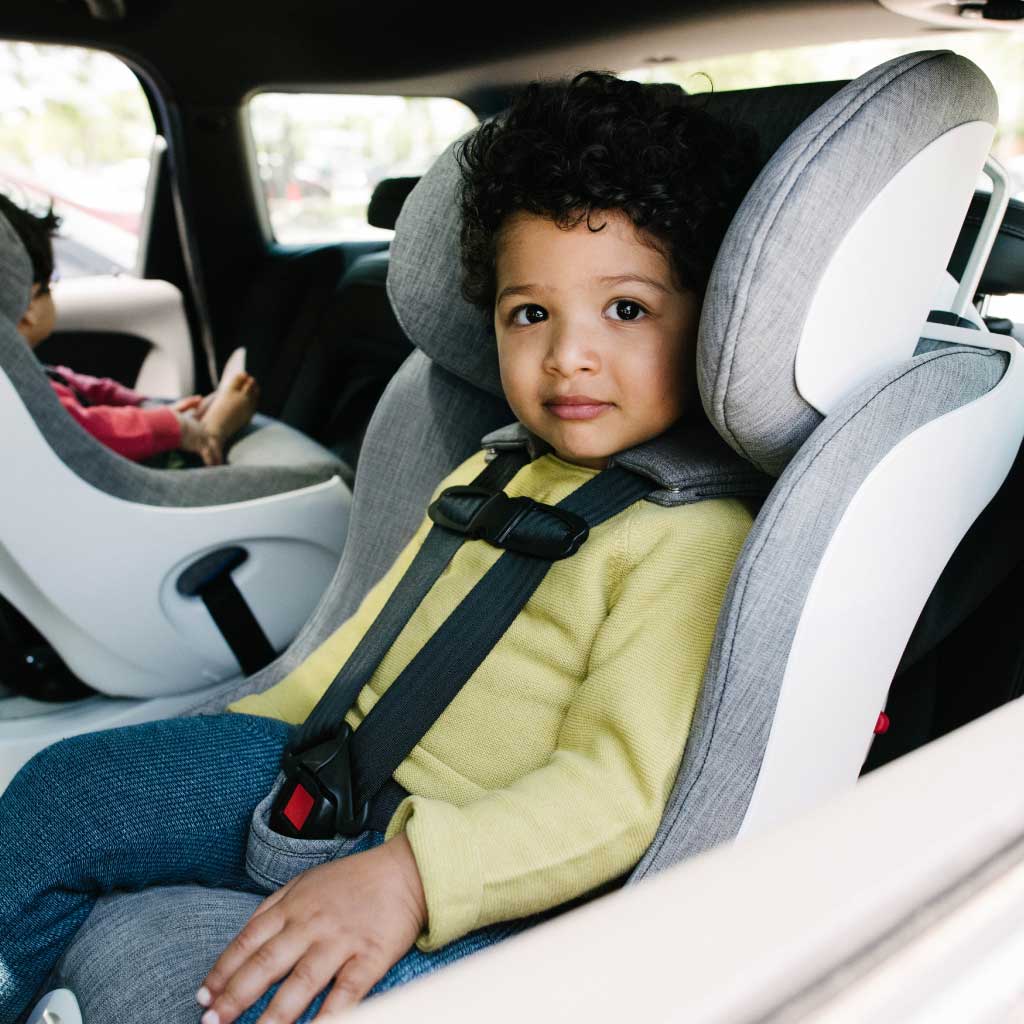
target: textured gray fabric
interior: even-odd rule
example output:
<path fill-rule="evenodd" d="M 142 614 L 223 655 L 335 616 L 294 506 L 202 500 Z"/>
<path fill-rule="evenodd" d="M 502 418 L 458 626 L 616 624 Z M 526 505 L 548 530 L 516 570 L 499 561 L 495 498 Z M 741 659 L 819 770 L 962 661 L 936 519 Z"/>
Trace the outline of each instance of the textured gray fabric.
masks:
<path fill-rule="evenodd" d="M 944 50 L 900 56 L 859 77 L 830 98 L 789 137 L 764 168 L 730 226 L 715 264 L 703 307 L 698 350 L 698 380 L 707 415 L 731 446 L 767 472 L 777 475 L 822 418 L 800 395 L 794 383 L 794 361 L 806 316 L 821 275 L 848 229 L 878 192 L 918 152 L 952 127 L 975 120 L 997 121 L 997 103 L 991 83 L 973 63 Z M 871 330 L 872 309 L 865 308 L 865 331 Z"/>
<path fill-rule="evenodd" d="M 512 418 L 506 402 L 466 386 L 418 352 L 413 352 L 387 387 L 369 424 L 360 457 L 347 541 L 337 572 L 315 612 L 293 643 L 277 660 L 250 678 L 226 684 L 203 700 L 195 709 L 197 713 L 215 713 L 240 696 L 272 686 L 303 660 L 355 611 L 364 595 L 385 572 L 420 523 L 433 489 L 447 474 L 479 448 L 480 437 Z"/>
<path fill-rule="evenodd" d="M 237 465 L 169 471 L 149 468 L 130 461 L 109 449 L 76 424 L 63 408 L 35 356 L 10 322 L 0 322 L 0 366 L 7 374 L 46 441 L 64 463 L 83 480 L 111 496 L 140 504 L 170 507 L 192 507 L 228 504 L 290 491 L 329 479 L 339 470 L 332 456 L 325 461 L 269 467 L 261 465 Z"/>
<path fill-rule="evenodd" d="M 387 289 L 399 322 L 408 337 L 437 363 L 466 382 L 500 396 L 501 390 L 491 317 L 466 303 L 461 297 L 459 248 L 458 169 L 454 154 L 465 135 L 442 154 L 407 197 L 397 222 L 396 235 L 391 248 Z M 702 106 L 723 119 L 756 125 L 762 160 L 767 160 L 776 147 L 807 115 L 841 87 L 841 83 L 818 83 L 681 98 L 679 102 Z"/>
<path fill-rule="evenodd" d="M 623 466 L 663 486 L 646 496 L 646 500 L 664 506 L 676 506 L 719 497 L 764 497 L 773 485 L 772 478 L 759 472 L 748 462 L 732 452 L 703 417 L 682 420 L 658 437 L 612 456 L 608 466 Z M 548 444 L 528 430 L 523 424 L 516 422 L 491 433 L 482 439 L 482 446 L 503 450 L 525 447 L 532 459 L 551 448 Z"/>
<path fill-rule="evenodd" d="M 0 213 L 0 322 L 17 324 L 25 312 L 30 302 L 33 282 L 33 270 L 28 253 L 13 227 L 4 215 Z"/>
<path fill-rule="evenodd" d="M 284 778 L 283 773 L 278 776 L 272 789 L 254 810 L 246 852 L 246 872 L 255 884 L 269 892 L 280 887 L 305 870 L 336 859 L 354 851 L 360 841 L 360 836 L 339 836 L 328 839 L 294 839 L 275 832 L 269 826 L 270 811 Z"/>
<path fill-rule="evenodd" d="M 951 348 L 913 358 L 853 394 L 811 436 L 783 473 L 759 515 L 741 553 L 726 596 L 680 772 L 656 838 L 631 877 L 637 879 L 735 836 L 743 819 L 760 769 L 792 641 L 810 584 L 837 523 L 861 483 L 892 447 L 919 427 L 986 393 L 1002 378 L 1006 356 L 982 350 Z"/>
<path fill-rule="evenodd" d="M 205 974 L 262 901 L 263 895 L 195 886 L 164 886 L 133 893 L 120 892 L 101 897 L 56 968 L 50 987 L 70 987 L 75 992 L 86 1024 L 156 1024 L 196 1024 L 200 1014 L 194 995 Z M 129 1021 L 124 1018 L 124 1007 L 135 1007 L 138 1014 Z"/>

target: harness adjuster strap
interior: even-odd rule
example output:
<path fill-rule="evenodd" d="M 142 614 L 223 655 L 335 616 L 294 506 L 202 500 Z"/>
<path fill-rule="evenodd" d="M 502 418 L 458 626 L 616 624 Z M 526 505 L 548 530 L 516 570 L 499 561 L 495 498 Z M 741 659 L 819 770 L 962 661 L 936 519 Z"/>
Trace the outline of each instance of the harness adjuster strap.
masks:
<path fill-rule="evenodd" d="M 346 722 L 334 737 L 305 751 L 286 754 L 280 765 L 285 777 L 271 808 L 269 822 L 271 828 L 280 834 L 296 838 L 311 839 L 332 838 L 337 835 L 356 836 L 368 828 L 370 808 L 366 800 L 357 805 L 352 778 L 350 743 L 352 730 Z"/>
<path fill-rule="evenodd" d="M 538 502 L 526 496 L 510 497 L 502 491 L 493 492 L 483 488 L 470 485 L 448 487 L 429 507 L 428 514 L 433 522 L 444 528 L 464 535 L 471 539 L 481 539 L 494 546 L 547 560 L 559 560 L 575 554 L 588 537 L 589 527 L 585 519 L 571 511 Z"/>

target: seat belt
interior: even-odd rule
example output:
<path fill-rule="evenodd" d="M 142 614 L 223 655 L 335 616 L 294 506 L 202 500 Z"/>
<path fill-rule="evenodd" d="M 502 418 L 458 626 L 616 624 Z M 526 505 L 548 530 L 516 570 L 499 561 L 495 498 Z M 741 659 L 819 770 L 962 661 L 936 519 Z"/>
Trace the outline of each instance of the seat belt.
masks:
<path fill-rule="evenodd" d="M 533 594 L 554 561 L 575 554 L 593 528 L 649 493 L 657 484 L 620 466 L 602 471 L 553 507 L 527 497 L 511 498 L 493 487 L 499 478 L 510 479 L 518 467 L 509 460 L 522 452 L 503 454 L 491 464 L 496 473 L 488 480 L 483 473 L 469 487 L 448 487 L 428 509 L 434 525 L 410 567 L 375 622 L 289 744 L 281 763 L 286 777 L 271 808 L 270 827 L 282 834 L 302 838 L 329 838 L 338 834 L 355 835 L 368 828 L 384 831 L 396 806 L 408 794 L 392 779 L 393 773 L 454 699 Z M 465 539 L 480 539 L 506 550 L 387 689 L 355 731 L 344 722 L 344 716 L 424 596 Z"/>

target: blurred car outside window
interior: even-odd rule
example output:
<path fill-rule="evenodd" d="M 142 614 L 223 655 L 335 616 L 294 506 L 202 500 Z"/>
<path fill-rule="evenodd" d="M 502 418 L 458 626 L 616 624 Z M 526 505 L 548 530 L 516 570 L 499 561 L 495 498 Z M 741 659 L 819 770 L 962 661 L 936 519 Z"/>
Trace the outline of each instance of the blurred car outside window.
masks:
<path fill-rule="evenodd" d="M 422 175 L 447 145 L 479 123 L 470 108 L 451 98 L 266 92 L 257 94 L 249 101 L 250 122 L 261 189 L 274 238 L 284 244 L 389 239 L 394 232 L 373 227 L 367 223 L 367 209 L 374 187 L 384 178 Z"/>
<path fill-rule="evenodd" d="M 646 66 L 621 73 L 620 77 L 643 82 L 674 82 L 690 93 L 731 90 L 808 82 L 852 79 L 891 58 L 914 51 L 947 49 L 973 60 L 987 75 L 996 89 L 999 105 L 999 121 L 992 152 L 1011 175 L 1011 194 L 1024 201 L 1024 32 L 973 31 L 937 32 L 901 39 L 883 38 L 750 53 L 678 62 L 665 55 Z M 985 313 L 1024 323 L 1024 295 L 990 296 Z M 991 189 L 988 177 L 979 178 L 978 189 Z"/>
<path fill-rule="evenodd" d="M 63 277 L 126 273 L 135 275 L 155 127 L 143 90 L 133 72 L 117 58 L 104 52 L 75 47 L 0 41 L 0 189 L 17 203 L 39 213 L 52 206 L 63 222 L 54 241 L 56 273 Z"/>

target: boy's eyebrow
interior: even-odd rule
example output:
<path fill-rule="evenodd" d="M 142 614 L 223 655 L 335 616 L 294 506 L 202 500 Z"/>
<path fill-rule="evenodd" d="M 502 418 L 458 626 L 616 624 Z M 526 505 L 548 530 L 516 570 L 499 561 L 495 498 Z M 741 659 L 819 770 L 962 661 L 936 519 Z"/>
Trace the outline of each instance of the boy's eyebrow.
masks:
<path fill-rule="evenodd" d="M 630 273 L 619 275 L 611 275 L 598 278 L 601 283 L 608 284 L 619 284 L 629 282 L 637 282 L 646 284 L 667 294 L 671 291 L 665 285 L 655 279 L 641 274 Z"/>
<path fill-rule="evenodd" d="M 502 299 L 508 295 L 518 293 L 526 293 L 539 287 L 533 284 L 516 284 L 507 286 L 501 290 L 496 297 L 495 302 L 500 303 Z"/>
<path fill-rule="evenodd" d="M 609 275 L 596 278 L 599 283 L 606 284 L 620 284 L 630 282 L 636 282 L 646 284 L 669 295 L 670 289 L 656 279 L 640 274 L 630 273 L 619 275 Z M 527 293 L 540 287 L 534 284 L 515 284 L 507 286 L 496 296 L 495 303 L 499 303 L 508 295 L 519 293 Z"/>

